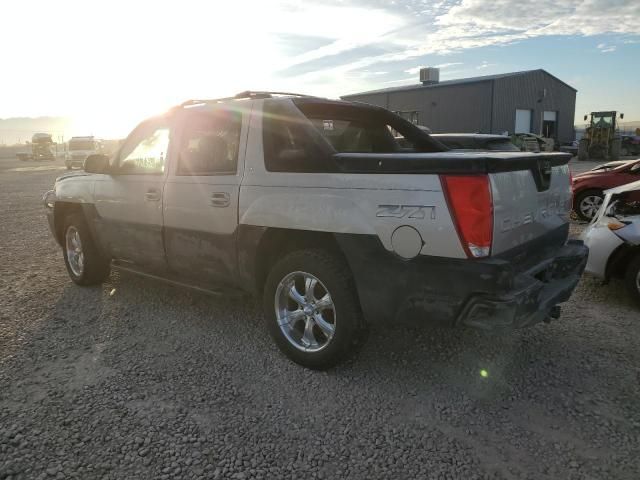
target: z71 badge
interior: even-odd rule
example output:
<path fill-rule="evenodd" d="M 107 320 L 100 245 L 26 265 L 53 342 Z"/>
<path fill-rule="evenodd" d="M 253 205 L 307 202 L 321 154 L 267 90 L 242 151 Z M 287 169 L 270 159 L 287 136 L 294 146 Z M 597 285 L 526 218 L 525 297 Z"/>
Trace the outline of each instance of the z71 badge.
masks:
<path fill-rule="evenodd" d="M 416 219 L 424 219 L 428 218 L 432 220 L 436 218 L 435 206 L 415 205 L 379 205 L 375 216 L 384 218 L 386 217 Z"/>

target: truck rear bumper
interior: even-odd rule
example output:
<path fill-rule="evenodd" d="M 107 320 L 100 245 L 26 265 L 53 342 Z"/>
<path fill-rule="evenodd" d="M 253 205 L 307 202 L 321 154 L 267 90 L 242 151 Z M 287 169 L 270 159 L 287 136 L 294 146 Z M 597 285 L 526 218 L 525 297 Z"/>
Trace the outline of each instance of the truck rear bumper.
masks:
<path fill-rule="evenodd" d="M 580 241 L 571 241 L 561 248 L 555 257 L 547 259 L 529 270 L 514 277 L 512 290 L 498 296 L 482 294 L 470 295 L 456 319 L 456 323 L 484 329 L 491 329 L 511 327 L 524 327 L 558 317 L 559 311 L 554 307 L 569 299 L 585 268 L 589 249 Z"/>
<path fill-rule="evenodd" d="M 585 268 L 588 252 L 582 241 L 574 240 L 556 245 L 537 248 L 532 247 L 527 259 L 522 261 L 519 257 L 491 258 L 483 260 L 454 259 L 437 257 L 422 257 L 406 261 L 385 250 L 376 237 L 345 235 L 336 236 L 354 275 L 356 286 L 365 318 L 372 323 L 392 323 L 407 320 L 447 326 L 468 326 L 485 329 L 515 328 L 528 326 L 557 316 L 557 305 L 569 299 Z M 555 232 L 555 239 L 563 233 Z"/>

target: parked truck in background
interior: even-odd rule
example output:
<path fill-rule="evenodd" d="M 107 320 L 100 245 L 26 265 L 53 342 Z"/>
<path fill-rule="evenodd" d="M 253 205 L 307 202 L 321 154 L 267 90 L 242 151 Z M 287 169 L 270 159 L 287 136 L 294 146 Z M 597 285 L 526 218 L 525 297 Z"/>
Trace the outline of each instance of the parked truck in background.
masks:
<path fill-rule="evenodd" d="M 30 145 L 31 149 L 30 153 L 22 152 L 16 154 L 18 160 L 23 161 L 33 160 L 34 161 L 51 161 L 55 160 L 54 146 L 55 144 L 52 139 L 52 135 L 47 133 L 35 133 L 32 137 Z"/>
<path fill-rule="evenodd" d="M 314 369 L 328 368 L 355 351 L 371 323 L 393 324 L 411 316 L 428 324 L 501 330 L 527 326 L 559 317 L 559 303 L 568 300 L 586 264 L 587 248 L 579 241 L 568 241 L 571 194 L 568 163 L 570 155 L 558 153 L 451 151 L 416 126 L 385 109 L 362 104 L 270 92 L 244 92 L 232 98 L 188 102 L 138 125 L 113 156 L 93 155 L 85 163 L 85 174 L 61 176 L 43 198 L 52 232 L 62 249 L 69 276 L 79 286 L 103 283 L 112 267 L 220 293 L 241 289 L 262 299 L 267 329 L 278 346 L 293 361 Z"/>
<path fill-rule="evenodd" d="M 101 141 L 91 136 L 74 136 L 69 140 L 67 150 L 65 157 L 65 165 L 68 170 L 70 170 L 75 167 L 78 168 L 82 168 L 87 157 L 94 154 L 99 154 L 103 152 L 103 145 Z"/>

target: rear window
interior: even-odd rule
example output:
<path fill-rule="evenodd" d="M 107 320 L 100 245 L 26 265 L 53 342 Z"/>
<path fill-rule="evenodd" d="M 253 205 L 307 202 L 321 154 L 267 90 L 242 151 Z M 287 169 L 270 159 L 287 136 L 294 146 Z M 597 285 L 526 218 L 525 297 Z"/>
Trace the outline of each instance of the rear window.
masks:
<path fill-rule="evenodd" d="M 462 138 L 440 138 L 438 139 L 448 147 L 452 149 L 477 149 L 478 147 L 474 140 Z"/>
<path fill-rule="evenodd" d="M 372 154 L 383 153 L 430 152 L 447 150 L 442 145 L 430 139 L 429 135 L 407 121 L 387 111 L 363 106 L 329 102 L 305 101 L 292 102 L 267 100 L 264 105 L 263 124 L 263 134 L 266 168 L 270 171 L 315 172 L 334 172 L 338 170 L 332 156 L 336 153 L 367 153 Z"/>
<path fill-rule="evenodd" d="M 509 140 L 505 139 L 499 139 L 488 142 L 488 150 L 495 151 L 520 151 L 518 147 Z"/>
<path fill-rule="evenodd" d="M 519 151 L 519 148 L 512 143 L 510 139 L 478 137 L 470 137 L 459 136 L 455 137 L 436 137 L 450 149 L 463 150 L 498 151 Z"/>
<path fill-rule="evenodd" d="M 427 134 L 414 125 L 389 111 L 370 107 L 338 103 L 300 102 L 297 107 L 337 153 L 388 153 L 412 151 L 417 152 L 441 151 Z"/>

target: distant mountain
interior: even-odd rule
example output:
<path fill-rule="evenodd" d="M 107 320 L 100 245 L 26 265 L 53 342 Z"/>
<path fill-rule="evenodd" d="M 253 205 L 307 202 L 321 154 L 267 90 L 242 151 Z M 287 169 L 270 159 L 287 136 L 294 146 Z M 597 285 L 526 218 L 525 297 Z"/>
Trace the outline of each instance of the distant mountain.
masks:
<path fill-rule="evenodd" d="M 71 130 L 71 120 L 66 117 L 16 117 L 14 118 L 0 119 L 0 144 L 8 145 L 30 141 L 33 134 L 38 132 L 51 133 L 56 142 L 59 136 L 67 136 L 67 132 Z"/>

